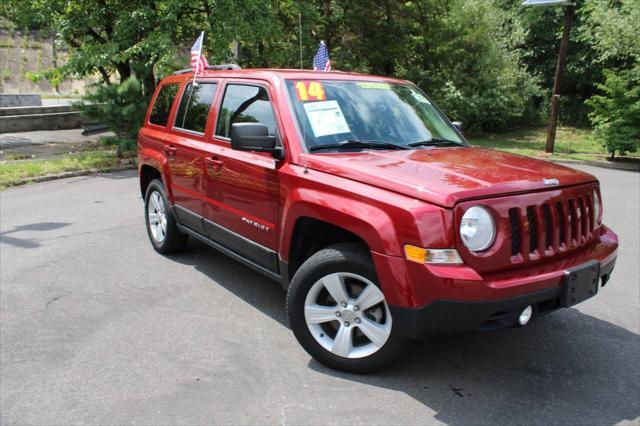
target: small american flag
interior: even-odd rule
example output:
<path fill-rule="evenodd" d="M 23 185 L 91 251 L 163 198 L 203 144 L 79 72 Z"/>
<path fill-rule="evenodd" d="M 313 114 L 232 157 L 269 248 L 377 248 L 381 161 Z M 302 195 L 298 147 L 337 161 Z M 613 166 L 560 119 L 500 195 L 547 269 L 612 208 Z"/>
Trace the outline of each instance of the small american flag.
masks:
<path fill-rule="evenodd" d="M 329 53 L 324 41 L 321 41 L 318 48 L 317 52 L 313 60 L 313 69 L 316 70 L 327 71 L 331 71 L 331 62 L 329 57 Z"/>
<path fill-rule="evenodd" d="M 191 65 L 193 69 L 196 74 L 203 71 L 208 67 L 208 63 L 206 59 L 202 53 L 202 47 L 204 35 L 203 31 L 194 44 L 191 49 Z"/>

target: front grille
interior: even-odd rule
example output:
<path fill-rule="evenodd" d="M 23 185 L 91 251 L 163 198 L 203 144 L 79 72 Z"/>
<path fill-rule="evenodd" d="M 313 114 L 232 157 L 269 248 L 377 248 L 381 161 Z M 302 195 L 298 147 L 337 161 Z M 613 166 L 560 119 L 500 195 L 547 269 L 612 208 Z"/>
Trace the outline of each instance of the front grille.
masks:
<path fill-rule="evenodd" d="M 555 202 L 528 206 L 524 209 L 513 208 L 509 209 L 509 225 L 511 237 L 511 251 L 512 261 L 532 260 L 585 245 L 593 235 L 592 201 L 589 195 L 584 195 Z"/>

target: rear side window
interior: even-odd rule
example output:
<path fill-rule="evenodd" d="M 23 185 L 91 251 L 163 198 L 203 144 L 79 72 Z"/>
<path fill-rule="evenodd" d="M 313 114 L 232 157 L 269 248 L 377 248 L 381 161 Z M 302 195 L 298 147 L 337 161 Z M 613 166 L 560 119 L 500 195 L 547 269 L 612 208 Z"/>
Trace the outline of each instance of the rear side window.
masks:
<path fill-rule="evenodd" d="M 230 134 L 230 130 L 233 123 L 246 122 L 260 123 L 268 126 L 269 131 L 269 135 L 275 135 L 276 124 L 273 109 L 267 93 L 266 89 L 260 86 L 229 84 L 226 89 L 219 117 L 217 128 L 216 135 L 229 138 Z"/>
<path fill-rule="evenodd" d="M 178 88 L 178 84 L 167 84 L 161 87 L 159 94 L 157 96 L 149 119 L 150 123 L 162 126 L 166 126 L 173 101 L 176 95 Z"/>
<path fill-rule="evenodd" d="M 194 87 L 190 82 L 184 91 L 175 120 L 175 127 L 201 133 L 204 133 L 207 118 L 216 90 L 217 84 L 213 83 L 199 83 Z"/>

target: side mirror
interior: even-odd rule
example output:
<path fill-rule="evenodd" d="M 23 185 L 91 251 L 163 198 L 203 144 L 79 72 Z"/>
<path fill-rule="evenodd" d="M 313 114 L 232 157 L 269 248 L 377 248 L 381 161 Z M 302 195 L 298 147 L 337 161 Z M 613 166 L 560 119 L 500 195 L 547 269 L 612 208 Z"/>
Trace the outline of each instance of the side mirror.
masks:
<path fill-rule="evenodd" d="M 231 128 L 230 137 L 231 135 L 231 146 L 233 150 L 263 152 L 271 152 L 276 159 L 282 159 L 283 155 L 282 148 L 276 146 L 276 137 L 268 135 L 268 126 L 258 123 L 234 123 Z"/>
<path fill-rule="evenodd" d="M 461 133 L 463 132 L 463 123 L 459 121 L 453 121 L 452 123 L 455 128 Z"/>

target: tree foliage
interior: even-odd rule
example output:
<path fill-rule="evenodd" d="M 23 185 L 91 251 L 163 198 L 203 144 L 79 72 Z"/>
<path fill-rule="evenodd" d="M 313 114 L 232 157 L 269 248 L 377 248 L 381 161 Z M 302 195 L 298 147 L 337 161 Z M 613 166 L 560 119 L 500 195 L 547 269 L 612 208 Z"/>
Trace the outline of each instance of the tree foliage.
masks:
<path fill-rule="evenodd" d="M 621 0 L 612 5 L 609 1 L 593 0 L 585 8 L 583 12 L 589 25 L 585 27 L 581 35 L 584 40 L 590 43 L 599 54 L 598 59 L 599 64 L 609 67 L 603 72 L 605 82 L 596 84 L 599 93 L 591 98 L 587 103 L 593 110 L 590 115 L 591 122 L 594 127 L 594 136 L 604 143 L 613 156 L 617 150 L 622 154 L 637 151 L 640 143 L 640 6 L 636 0 Z"/>
<path fill-rule="evenodd" d="M 68 48 L 68 60 L 63 68 L 43 74 L 49 78 L 60 78 L 65 75 L 99 75 L 103 85 L 122 83 L 134 75 L 140 83 L 142 96 L 149 98 L 159 78 L 189 64 L 188 49 L 201 31 L 206 31 L 205 52 L 211 63 L 232 61 L 232 45 L 237 47 L 240 66 L 247 67 L 299 68 L 301 44 L 303 67 L 309 68 L 319 41 L 324 40 L 329 47 L 334 69 L 395 76 L 412 80 L 433 97 L 451 118 L 464 121 L 467 128 L 497 130 L 518 126 L 544 123 L 548 115 L 548 106 L 562 29 L 562 8 L 523 8 L 520 0 L 236 0 L 2 0 L 0 14 L 24 27 L 48 27 L 55 30 L 60 43 Z M 612 96 L 623 77 L 627 88 L 637 75 L 640 22 L 640 3 L 636 0 L 576 0 L 576 17 L 571 35 L 561 101 L 561 121 L 570 124 L 589 124 L 589 112 L 602 111 L 602 99 L 584 103 L 593 96 Z M 605 77 L 602 70 L 606 68 L 618 77 Z M 302 39 L 299 34 L 299 14 L 302 18 Z"/>
<path fill-rule="evenodd" d="M 123 82 L 99 86 L 95 91 L 86 95 L 82 102 L 76 104 L 84 115 L 91 120 L 105 124 L 116 134 L 118 153 L 122 150 L 135 146 L 135 142 L 140 125 L 143 121 L 147 107 L 147 103 L 143 95 L 141 85 L 137 78 L 132 76 Z"/>
<path fill-rule="evenodd" d="M 623 155 L 628 152 L 636 152 L 640 143 L 640 80 L 634 77 L 632 71 L 615 72 L 611 70 L 605 70 L 606 81 L 602 84 L 597 84 L 602 94 L 593 96 L 587 103 L 594 109 L 590 115 L 594 128 L 594 135 L 603 142 L 612 156 L 618 151 Z"/>

